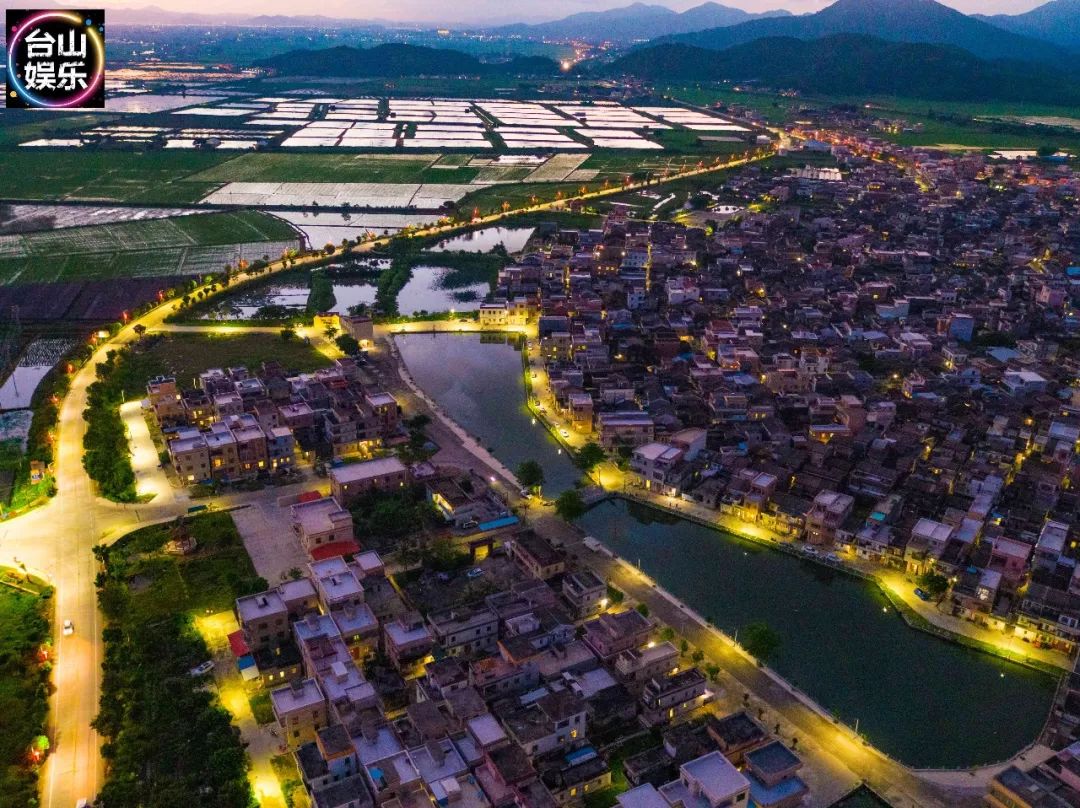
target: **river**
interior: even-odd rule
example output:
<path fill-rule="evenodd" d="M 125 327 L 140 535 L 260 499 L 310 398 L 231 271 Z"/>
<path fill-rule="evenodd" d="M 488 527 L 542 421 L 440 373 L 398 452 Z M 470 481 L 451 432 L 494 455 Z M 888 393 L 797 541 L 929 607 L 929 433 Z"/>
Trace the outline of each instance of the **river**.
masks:
<path fill-rule="evenodd" d="M 537 460 L 545 470 L 544 497 L 553 497 L 572 486 L 582 475 L 558 443 L 539 422 L 534 421 L 525 403 L 522 357 L 515 336 L 471 333 L 467 334 L 402 334 L 395 338 L 399 351 L 416 383 L 461 426 L 470 433 L 512 472 L 525 460 Z"/>
<path fill-rule="evenodd" d="M 858 728 L 872 744 L 914 767 L 959 767 L 999 761 L 1011 756 L 1036 738 L 1049 712 L 1056 682 L 1052 677 L 908 627 L 873 583 L 650 508 L 618 500 L 598 505 L 582 518 L 580 526 L 653 577 L 659 584 L 731 635 L 751 622 L 766 622 L 781 638 L 770 666 L 844 721 Z M 572 485 L 580 474 L 544 428 L 534 424 L 525 405 L 521 354 L 501 336 L 472 334 L 397 336 L 398 347 L 414 379 L 443 409 L 512 470 L 525 459 L 536 459 L 545 468 L 549 496 Z"/>

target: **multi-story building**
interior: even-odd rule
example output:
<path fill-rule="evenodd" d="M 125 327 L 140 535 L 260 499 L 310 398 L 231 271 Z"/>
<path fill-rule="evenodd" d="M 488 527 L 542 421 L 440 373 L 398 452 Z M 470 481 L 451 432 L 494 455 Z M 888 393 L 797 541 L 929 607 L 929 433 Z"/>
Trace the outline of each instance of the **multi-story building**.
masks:
<path fill-rule="evenodd" d="M 330 470 L 331 495 L 346 508 L 364 494 L 374 490 L 388 491 L 402 488 L 407 484 L 409 477 L 408 469 L 395 455 L 368 461 L 341 466 Z"/>
<path fill-rule="evenodd" d="M 478 656 L 495 650 L 498 638 L 498 616 L 484 605 L 455 607 L 430 614 L 428 619 L 436 645 L 448 656 Z"/>
<path fill-rule="evenodd" d="M 319 730 L 327 726 L 327 711 L 325 698 L 317 681 L 312 678 L 307 678 L 271 691 L 271 703 L 276 720 L 283 731 L 283 739 L 289 748 L 293 749 L 315 740 Z"/>
<path fill-rule="evenodd" d="M 822 491 L 815 498 L 812 506 L 806 516 L 806 542 L 818 545 L 829 545 L 834 543 L 840 529 L 852 511 L 855 499 L 849 495 L 833 491 Z"/>
<path fill-rule="evenodd" d="M 359 549 L 354 540 L 353 523 L 351 514 L 339 505 L 333 497 L 324 498 L 299 503 L 291 506 L 290 510 L 292 527 L 302 546 L 311 556 L 321 558 L 341 555 L 345 552 L 354 552 Z"/>

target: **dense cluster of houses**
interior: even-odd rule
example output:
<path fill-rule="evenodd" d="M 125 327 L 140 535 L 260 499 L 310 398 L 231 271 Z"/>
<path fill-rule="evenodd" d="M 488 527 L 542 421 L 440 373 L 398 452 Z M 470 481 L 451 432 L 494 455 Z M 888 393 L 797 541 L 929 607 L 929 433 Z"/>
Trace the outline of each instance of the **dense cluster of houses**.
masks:
<path fill-rule="evenodd" d="M 530 530 L 519 530 L 476 567 L 451 573 L 423 572 L 420 581 L 391 583 L 379 554 L 355 548 L 354 554 L 319 559 L 268 591 L 236 600 L 239 630 L 228 639 L 249 687 L 268 691 L 281 740 L 295 756 L 313 804 L 319 808 L 459 806 L 463 808 L 573 806 L 612 784 L 612 772 L 601 744 L 654 727 L 661 742 L 627 758 L 622 765 L 631 788 L 616 797 L 623 808 L 749 806 L 793 808 L 808 794 L 798 755 L 745 711 L 723 716 L 701 708 L 713 699 L 710 680 L 697 668 L 684 665 L 679 651 L 639 610 L 612 606 L 606 583 Z"/>
<path fill-rule="evenodd" d="M 695 209 L 672 222 L 637 220 L 631 207 L 615 206 L 598 230 L 551 230 L 541 245 L 501 272 L 493 306 L 535 310 L 548 387 L 559 416 L 623 461 L 632 484 L 661 495 L 688 500 L 827 553 L 845 551 L 917 574 L 933 571 L 949 578 L 951 612 L 1032 642 L 1073 652 L 1080 637 L 1080 575 L 1076 549 L 1080 507 L 1075 484 L 1080 473 L 1080 176 L 1057 162 L 1003 162 L 982 156 L 899 149 L 873 140 L 822 136 L 806 147 L 833 157 L 838 169 L 782 173 L 750 167 L 725 181 L 710 204 L 735 203 L 740 215 Z"/>
<path fill-rule="evenodd" d="M 356 361 L 343 357 L 328 368 L 310 373 L 290 375 L 278 362 L 267 362 L 255 373 L 244 367 L 208 370 L 200 374 L 194 388 L 182 388 L 174 377 L 155 377 L 147 382 L 147 400 L 166 440 L 171 465 L 182 483 L 232 482 L 291 469 L 298 450 L 331 457 L 366 456 L 405 440 L 398 403 L 390 394 L 363 385 Z"/>

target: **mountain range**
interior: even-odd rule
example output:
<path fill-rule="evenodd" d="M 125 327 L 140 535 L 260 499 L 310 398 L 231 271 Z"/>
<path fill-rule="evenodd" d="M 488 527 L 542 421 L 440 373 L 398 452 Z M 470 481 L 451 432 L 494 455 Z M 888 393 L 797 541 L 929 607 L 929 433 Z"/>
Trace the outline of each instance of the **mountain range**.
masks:
<path fill-rule="evenodd" d="M 286 76 L 377 77 L 389 78 L 413 75 L 451 76 L 508 75 L 553 76 L 560 72 L 559 66 L 555 61 L 542 57 L 517 57 L 506 62 L 486 63 L 462 51 L 404 44 L 384 44 L 366 49 L 344 46 L 315 50 L 297 50 L 253 62 L 254 66 L 273 70 L 276 74 Z"/>
<path fill-rule="evenodd" d="M 1080 51 L 1080 0 L 1052 0 L 1028 12 L 1016 15 L 972 15 L 995 26 L 1015 33 L 1038 38 L 1072 50 Z"/>
<path fill-rule="evenodd" d="M 1023 14 L 966 15 L 932 0 L 839 0 L 818 13 L 795 16 L 784 10 L 756 14 L 715 2 L 705 2 L 680 13 L 661 5 L 636 2 L 627 6 L 595 12 L 583 12 L 552 21 L 530 24 L 517 22 L 502 26 L 451 25 L 462 30 L 484 30 L 492 34 L 533 38 L 575 38 L 629 43 L 660 38 L 718 50 L 764 37 L 786 36 L 807 40 L 840 33 L 856 33 L 896 41 L 957 45 L 982 58 L 1005 58 L 1056 63 L 1072 68 L 1080 51 L 1080 0 L 1052 0 Z M 257 15 L 235 12 L 175 11 L 150 5 L 107 9 L 107 21 L 114 26 L 239 26 L 377 31 L 381 28 L 432 30 L 436 25 L 379 19 L 339 18 L 317 14 Z M 28 5 L 22 0 L 0 0 L 0 10 Z M 38 0 L 37 7 L 66 7 L 61 0 Z"/>
<path fill-rule="evenodd" d="M 557 20 L 535 24 L 520 23 L 487 29 L 494 34 L 557 38 L 574 38 L 589 41 L 618 41 L 627 42 L 733 25 L 759 19 L 790 16 L 788 11 L 770 11 L 757 14 L 713 2 L 707 2 L 679 13 L 665 6 L 636 2 L 628 6 L 601 11 L 577 13 Z"/>
<path fill-rule="evenodd" d="M 1076 54 L 1058 46 L 1022 33 L 1016 33 L 989 22 L 971 17 L 933 0 L 839 0 L 814 14 L 752 20 L 738 24 L 661 37 L 657 41 L 669 41 L 715 50 L 721 50 L 767 37 L 788 37 L 805 40 L 817 39 L 836 34 L 860 34 L 890 41 L 929 43 L 959 47 L 982 59 L 1010 59 L 1054 64 L 1074 70 L 1076 66 Z"/>
<path fill-rule="evenodd" d="M 1068 104 L 1080 104 L 1080 83 L 1061 70 L 1037 63 L 981 59 L 956 46 L 887 41 L 858 34 L 837 34 L 811 40 L 782 37 L 767 37 L 717 51 L 679 43 L 667 43 L 635 50 L 607 66 L 608 75 L 631 75 L 652 80 L 669 81 L 697 80 L 708 81 L 757 82 L 773 87 L 794 89 L 807 93 L 831 95 L 889 95 L 947 101 L 999 101 Z"/>

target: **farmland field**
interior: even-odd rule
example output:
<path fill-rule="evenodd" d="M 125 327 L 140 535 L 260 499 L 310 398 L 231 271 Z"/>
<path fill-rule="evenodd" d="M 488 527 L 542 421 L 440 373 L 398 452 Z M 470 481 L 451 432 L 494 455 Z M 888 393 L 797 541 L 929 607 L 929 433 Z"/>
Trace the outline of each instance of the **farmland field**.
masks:
<path fill-rule="evenodd" d="M 212 167 L 190 178 L 194 181 L 216 184 L 228 182 L 330 182 L 335 183 L 354 182 L 377 183 L 469 183 L 476 175 L 476 169 L 463 166 L 430 168 L 440 157 L 434 154 L 293 153 L 250 153 Z"/>
<path fill-rule="evenodd" d="M 0 283 L 143 277 L 194 274 L 215 270 L 241 257 L 251 260 L 264 254 L 278 255 L 285 246 L 296 246 L 296 232 L 285 222 L 255 211 L 238 211 L 67 228 L 0 237 Z"/>
<path fill-rule="evenodd" d="M 194 151 L 141 153 L 116 151 L 18 149 L 0 152 L 0 161 L 12 169 L 0 171 L 0 199 L 94 199 L 136 202 L 157 201 L 174 203 L 195 202 L 211 190 L 214 183 L 203 180 L 192 180 L 192 175 L 230 159 L 229 155 Z"/>

